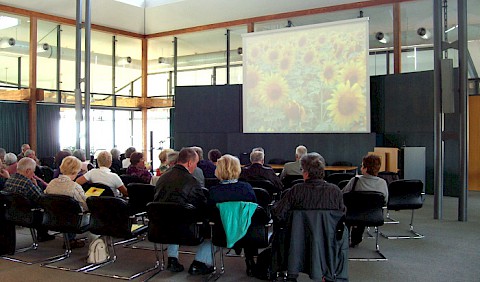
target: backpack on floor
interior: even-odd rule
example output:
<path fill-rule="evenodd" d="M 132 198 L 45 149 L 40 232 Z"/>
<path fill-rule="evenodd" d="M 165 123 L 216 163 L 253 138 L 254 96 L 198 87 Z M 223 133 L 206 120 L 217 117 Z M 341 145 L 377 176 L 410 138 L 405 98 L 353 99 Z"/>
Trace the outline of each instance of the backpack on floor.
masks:
<path fill-rule="evenodd" d="M 96 264 L 102 263 L 106 261 L 110 258 L 108 251 L 108 247 L 107 246 L 102 238 L 98 238 L 96 239 L 90 243 L 89 248 L 87 260 L 87 263 L 91 263 Z"/>
<path fill-rule="evenodd" d="M 272 280 L 274 276 L 272 270 L 272 249 L 273 248 L 269 247 L 265 249 L 257 256 L 257 260 L 256 265 L 254 269 L 254 276 L 259 279 L 264 280 Z"/>

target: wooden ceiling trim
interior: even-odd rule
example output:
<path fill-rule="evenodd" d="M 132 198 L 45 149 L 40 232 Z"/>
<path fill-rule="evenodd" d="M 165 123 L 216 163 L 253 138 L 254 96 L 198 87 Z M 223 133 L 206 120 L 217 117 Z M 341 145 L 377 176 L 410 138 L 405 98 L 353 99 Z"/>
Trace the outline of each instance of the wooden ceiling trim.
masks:
<path fill-rule="evenodd" d="M 213 29 L 224 28 L 241 25 L 248 25 L 252 23 L 261 22 L 291 18 L 318 14 L 335 12 L 347 10 L 364 8 L 368 7 L 392 4 L 406 2 L 417 1 L 415 0 L 374 0 L 370 1 L 364 1 L 346 4 L 317 8 L 269 15 L 250 18 L 217 23 L 193 27 L 169 31 L 154 33 L 145 36 L 148 38 L 152 38 L 170 36 L 188 33 L 204 31 Z"/>

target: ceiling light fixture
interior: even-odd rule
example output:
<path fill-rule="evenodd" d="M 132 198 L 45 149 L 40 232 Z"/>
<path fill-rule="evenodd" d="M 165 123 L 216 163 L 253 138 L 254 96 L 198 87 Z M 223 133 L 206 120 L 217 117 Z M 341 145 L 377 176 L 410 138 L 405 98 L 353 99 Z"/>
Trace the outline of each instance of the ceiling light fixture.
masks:
<path fill-rule="evenodd" d="M 431 38 L 431 32 L 427 29 L 423 27 L 421 27 L 417 29 L 417 34 L 422 38 L 426 40 L 430 38 Z"/>
<path fill-rule="evenodd" d="M 159 57 L 158 59 L 158 63 L 162 65 L 169 65 L 168 60 L 167 62 L 167 58 L 163 57 Z"/>
<path fill-rule="evenodd" d="M 451 32 L 452 31 L 458 27 L 458 25 L 455 25 L 450 28 L 446 30 L 445 29 L 445 33 Z"/>
<path fill-rule="evenodd" d="M 183 1 L 185 0 L 114 0 L 118 2 L 119 2 L 138 7 L 143 8 L 148 8 L 160 6 L 174 3 Z"/>
<path fill-rule="evenodd" d="M 123 66 L 124 66 L 131 63 L 132 62 L 132 58 L 129 56 L 127 57 L 121 58 L 118 62 L 117 64 Z"/>
<path fill-rule="evenodd" d="M 39 44 L 37 47 L 37 53 L 45 52 L 49 50 L 50 49 L 50 45 L 47 43 L 42 43 L 44 44 Z"/>
<path fill-rule="evenodd" d="M 384 44 L 388 43 L 390 40 L 389 36 L 385 34 L 382 32 L 378 32 L 375 34 L 375 38 L 380 42 Z"/>
<path fill-rule="evenodd" d="M 16 26 L 19 24 L 19 20 L 16 18 L 14 18 L 6 16 L 0 16 L 0 29 L 5 29 Z"/>

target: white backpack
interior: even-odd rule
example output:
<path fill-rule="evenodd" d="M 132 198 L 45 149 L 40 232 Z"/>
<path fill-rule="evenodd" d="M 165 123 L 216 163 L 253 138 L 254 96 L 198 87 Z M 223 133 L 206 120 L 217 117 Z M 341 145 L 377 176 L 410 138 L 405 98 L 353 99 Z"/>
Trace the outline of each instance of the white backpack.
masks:
<path fill-rule="evenodd" d="M 110 258 L 108 251 L 108 247 L 107 246 L 102 238 L 98 238 L 96 239 L 90 243 L 89 248 L 88 254 L 87 263 L 91 263 L 96 264 L 102 263 L 106 261 Z"/>

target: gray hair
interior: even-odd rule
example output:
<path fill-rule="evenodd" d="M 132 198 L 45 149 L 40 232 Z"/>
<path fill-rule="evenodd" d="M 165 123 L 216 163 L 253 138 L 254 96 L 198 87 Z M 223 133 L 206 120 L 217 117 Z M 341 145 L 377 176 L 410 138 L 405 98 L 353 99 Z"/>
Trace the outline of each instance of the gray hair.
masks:
<path fill-rule="evenodd" d="M 177 163 L 178 158 L 179 154 L 179 152 L 177 151 L 172 151 L 167 154 L 167 164 L 176 163 Z"/>
<path fill-rule="evenodd" d="M 199 160 L 203 160 L 203 150 L 202 148 L 197 146 L 192 146 L 194 147 L 190 147 L 198 154 L 199 158 Z"/>
<path fill-rule="evenodd" d="M 77 158 L 81 161 L 83 162 L 86 161 L 86 154 L 84 150 L 82 149 L 77 149 L 73 152 L 73 156 Z"/>
<path fill-rule="evenodd" d="M 262 151 L 258 151 L 258 150 L 256 151 L 252 151 L 250 155 L 250 159 L 251 163 L 258 163 L 263 161 L 264 159 L 264 152 Z"/>
<path fill-rule="evenodd" d="M 300 158 L 307 154 L 307 148 L 305 146 L 301 145 L 300 145 L 296 147 L 296 149 L 295 153 L 298 158 Z"/>
<path fill-rule="evenodd" d="M 29 157 L 31 155 L 35 155 L 35 151 L 34 151 L 30 149 L 26 151 L 25 151 L 24 155 L 25 157 Z"/>
<path fill-rule="evenodd" d="M 35 170 L 36 166 L 36 162 L 32 159 L 27 157 L 23 158 L 18 162 L 17 168 L 17 171 L 24 172 L 26 172 L 28 169 Z"/>
<path fill-rule="evenodd" d="M 317 153 L 308 153 L 302 157 L 300 161 L 302 170 L 308 173 L 308 178 L 311 179 L 323 179 L 325 174 L 325 165 L 323 161 L 321 160 L 323 159 L 321 155 Z"/>
<path fill-rule="evenodd" d="M 118 159 L 120 158 L 120 154 L 121 154 L 120 150 L 116 148 L 112 148 L 110 152 L 112 156 L 112 159 Z"/>
<path fill-rule="evenodd" d="M 11 165 L 17 162 L 17 156 L 13 153 L 7 153 L 5 156 L 4 160 L 6 165 Z"/>

